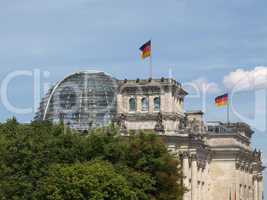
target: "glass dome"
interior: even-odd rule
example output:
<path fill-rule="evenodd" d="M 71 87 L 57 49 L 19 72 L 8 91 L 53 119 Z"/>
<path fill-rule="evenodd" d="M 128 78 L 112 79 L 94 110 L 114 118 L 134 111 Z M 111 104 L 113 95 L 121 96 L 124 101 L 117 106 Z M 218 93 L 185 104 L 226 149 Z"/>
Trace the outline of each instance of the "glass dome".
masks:
<path fill-rule="evenodd" d="M 58 83 L 52 88 L 47 96 L 42 104 L 45 106 L 42 110 L 43 114 L 39 114 L 43 120 L 49 120 L 55 123 L 62 121 L 67 124 L 72 128 L 82 131 L 98 127 L 104 126 L 109 124 L 116 113 L 116 100 L 117 80 L 109 75 L 108 75 L 103 72 L 81 71 L 82 72 L 77 72 L 68 76 Z"/>

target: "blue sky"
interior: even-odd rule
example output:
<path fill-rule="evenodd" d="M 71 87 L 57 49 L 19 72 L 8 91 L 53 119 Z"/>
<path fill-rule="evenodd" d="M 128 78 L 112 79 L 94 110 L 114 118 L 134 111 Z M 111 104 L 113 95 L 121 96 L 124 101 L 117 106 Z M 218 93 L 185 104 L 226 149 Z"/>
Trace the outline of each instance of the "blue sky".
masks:
<path fill-rule="evenodd" d="M 9 73 L 19 70 L 30 70 L 39 69 L 42 75 L 41 84 L 53 83 L 74 71 L 85 69 L 94 69 L 106 71 L 118 78 L 148 78 L 148 62 L 140 59 L 140 53 L 138 49 L 143 42 L 152 38 L 154 77 L 169 76 L 170 72 L 179 81 L 183 83 L 191 83 L 212 84 L 215 88 L 207 94 L 206 120 L 225 120 L 225 109 L 218 110 L 213 103 L 214 97 L 226 90 L 225 77 L 230 77 L 230 82 L 238 76 L 236 72 L 232 78 L 230 74 L 241 68 L 247 74 L 254 73 L 257 66 L 263 66 L 259 73 L 263 73 L 267 65 L 267 15 L 266 10 L 267 2 L 263 0 L 205 0 L 167 0 L 163 1 L 147 0 L 116 0 L 112 1 L 98 0 L 48 0 L 44 1 L 36 0 L 0 0 L 0 81 L 2 82 Z M 29 77 L 18 77 L 11 82 L 8 89 L 8 96 L 11 103 L 21 107 L 27 107 L 33 105 L 33 80 Z M 255 95 L 254 89 L 235 96 L 233 103 L 238 110 L 246 117 L 254 117 Z M 253 145 L 262 148 L 267 156 L 267 139 L 265 130 L 255 130 Z M 201 109 L 203 103 L 201 98 L 187 98 L 186 109 Z M 6 109 L 2 102 L 0 102 L 0 122 L 15 114 Z M 261 94 L 260 108 L 259 116 L 265 116 L 266 95 Z M 31 121 L 33 113 L 29 114 L 16 114 L 17 118 L 23 122 Z M 231 119 L 235 121 L 241 120 L 231 111 Z M 43 75 L 47 70 L 51 75 L 44 77 Z M 266 86 L 261 88 L 266 90 Z"/>

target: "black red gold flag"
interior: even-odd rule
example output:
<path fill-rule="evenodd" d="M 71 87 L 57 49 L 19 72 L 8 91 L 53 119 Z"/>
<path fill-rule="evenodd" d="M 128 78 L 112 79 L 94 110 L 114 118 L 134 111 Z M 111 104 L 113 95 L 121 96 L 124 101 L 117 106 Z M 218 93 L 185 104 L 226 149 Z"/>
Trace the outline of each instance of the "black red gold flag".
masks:
<path fill-rule="evenodd" d="M 144 59 L 151 56 L 151 40 L 150 40 L 144 44 L 139 48 L 140 50 L 141 52 L 142 50 L 142 59 Z"/>
<path fill-rule="evenodd" d="M 226 92 L 226 94 L 219 96 L 215 98 L 215 102 L 216 106 L 220 106 L 218 107 L 228 105 L 228 95 Z"/>

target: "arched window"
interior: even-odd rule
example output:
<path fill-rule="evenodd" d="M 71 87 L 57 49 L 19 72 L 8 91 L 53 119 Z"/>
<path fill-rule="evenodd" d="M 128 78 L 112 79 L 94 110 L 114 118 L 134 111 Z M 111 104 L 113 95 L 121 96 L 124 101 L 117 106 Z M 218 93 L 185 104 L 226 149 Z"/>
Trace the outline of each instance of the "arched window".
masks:
<path fill-rule="evenodd" d="M 130 98 L 129 103 L 129 110 L 132 111 L 136 111 L 136 99 L 134 98 Z"/>
<path fill-rule="evenodd" d="M 149 105 L 148 99 L 149 98 L 145 97 L 141 99 L 142 109 L 142 111 L 148 111 Z"/>
<path fill-rule="evenodd" d="M 154 111 L 160 111 L 160 97 L 155 97 L 154 100 Z"/>

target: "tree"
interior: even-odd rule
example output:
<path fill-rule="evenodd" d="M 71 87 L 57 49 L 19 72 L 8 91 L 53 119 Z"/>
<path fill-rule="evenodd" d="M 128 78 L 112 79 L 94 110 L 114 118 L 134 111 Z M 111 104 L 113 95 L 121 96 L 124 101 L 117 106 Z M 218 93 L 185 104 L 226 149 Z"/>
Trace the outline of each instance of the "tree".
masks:
<path fill-rule="evenodd" d="M 93 162 L 78 163 L 67 165 L 61 165 L 59 164 L 51 167 L 49 171 L 49 175 L 43 178 L 40 182 L 40 188 L 38 194 L 38 199 L 61 200 L 83 200 L 87 199 L 94 200 L 106 200 L 110 199 L 123 200 L 136 200 L 135 191 L 132 191 L 128 185 L 128 182 L 125 177 L 116 172 L 113 166 L 109 162 L 103 161 L 91 161 Z"/>
<path fill-rule="evenodd" d="M 173 200 L 182 199 L 183 195 L 186 190 L 182 183 L 182 178 L 183 176 L 178 159 L 176 159 L 169 152 L 161 138 L 153 133 L 142 132 L 137 135 L 131 135 L 129 139 L 129 146 L 128 150 L 126 154 L 127 156 L 128 166 L 129 166 L 137 170 L 140 170 L 145 172 L 151 174 L 152 177 L 155 177 L 155 191 L 154 195 L 155 199 L 162 200 Z"/>
<path fill-rule="evenodd" d="M 143 132 L 125 137 L 120 136 L 119 131 L 113 126 L 94 130 L 87 134 L 81 134 L 65 128 L 63 124 L 53 125 L 48 122 L 34 122 L 30 124 L 19 124 L 14 118 L 0 125 L 0 199 L 7 200 L 26 200 L 52 199 L 51 194 L 56 195 L 52 190 L 45 190 L 43 185 L 49 185 L 49 188 L 59 188 L 57 190 L 64 191 L 64 189 L 60 188 L 58 182 L 63 181 L 62 187 L 66 185 L 80 188 L 79 181 L 86 180 L 88 171 L 93 174 L 92 180 L 96 181 L 107 180 L 102 177 L 97 176 L 97 174 L 103 172 L 109 177 L 114 178 L 112 184 L 119 184 L 114 188 L 114 192 L 123 185 L 126 189 L 121 195 L 123 199 L 127 194 L 129 198 L 135 198 L 139 200 L 148 200 L 152 199 L 161 200 L 174 200 L 181 199 L 185 190 L 182 184 L 182 178 L 181 169 L 176 167 L 180 164 L 168 151 L 163 141 L 155 133 Z M 78 185 L 67 184 L 72 170 Z M 63 192 L 59 198 L 68 199 Z M 106 199 L 113 199 L 118 200 L 114 196 L 110 196 Z M 99 192 L 106 193 L 105 187 Z M 78 176 L 78 171 L 85 175 L 83 176 Z M 87 188 L 85 192 L 90 192 L 91 188 Z M 63 172 L 63 179 L 58 179 Z M 73 193 L 77 189 L 73 188 Z M 100 168 L 98 171 L 96 165 Z"/>

